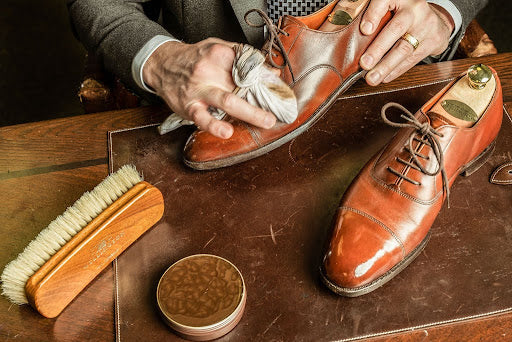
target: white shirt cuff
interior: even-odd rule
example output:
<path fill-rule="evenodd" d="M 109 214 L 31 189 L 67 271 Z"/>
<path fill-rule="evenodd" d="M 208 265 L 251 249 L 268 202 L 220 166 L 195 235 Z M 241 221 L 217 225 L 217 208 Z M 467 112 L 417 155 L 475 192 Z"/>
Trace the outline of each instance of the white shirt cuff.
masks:
<path fill-rule="evenodd" d="M 155 91 L 150 88 L 144 83 L 143 76 L 143 68 L 146 62 L 153 52 L 159 47 L 163 44 L 170 41 L 176 41 L 180 42 L 180 40 L 168 36 L 160 35 L 156 35 L 145 44 L 138 52 L 135 56 L 132 62 L 131 68 L 132 72 L 132 76 L 137 85 L 141 88 L 151 93 L 155 94 Z"/>
<path fill-rule="evenodd" d="M 455 26 L 453 31 L 449 39 L 449 41 L 451 41 L 461 28 L 462 24 L 462 17 L 460 12 L 456 6 L 449 0 L 427 0 L 428 3 L 431 3 L 439 6 L 445 9 L 451 16 L 454 21 Z"/>

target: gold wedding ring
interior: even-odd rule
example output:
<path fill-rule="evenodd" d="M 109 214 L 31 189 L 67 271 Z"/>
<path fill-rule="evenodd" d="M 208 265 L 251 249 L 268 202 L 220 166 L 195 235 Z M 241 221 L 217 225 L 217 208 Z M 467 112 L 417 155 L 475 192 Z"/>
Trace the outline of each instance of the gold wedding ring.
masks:
<path fill-rule="evenodd" d="M 406 33 L 400 38 L 406 41 L 412 45 L 415 51 L 417 49 L 420 43 L 415 37 L 408 33 Z"/>

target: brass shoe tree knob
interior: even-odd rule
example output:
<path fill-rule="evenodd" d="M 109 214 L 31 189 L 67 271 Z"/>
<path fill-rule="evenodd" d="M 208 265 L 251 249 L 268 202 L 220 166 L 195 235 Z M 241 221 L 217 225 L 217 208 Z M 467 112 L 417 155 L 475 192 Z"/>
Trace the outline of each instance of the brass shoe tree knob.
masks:
<path fill-rule="evenodd" d="M 486 85 L 492 78 L 492 73 L 491 69 L 487 66 L 483 64 L 475 64 L 468 69 L 467 74 L 470 87 L 474 89 L 483 89 Z"/>

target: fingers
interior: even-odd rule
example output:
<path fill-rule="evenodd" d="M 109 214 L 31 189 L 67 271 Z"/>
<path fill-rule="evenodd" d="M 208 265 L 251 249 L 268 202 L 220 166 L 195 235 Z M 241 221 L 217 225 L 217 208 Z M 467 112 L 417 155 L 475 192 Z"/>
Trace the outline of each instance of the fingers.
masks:
<path fill-rule="evenodd" d="M 403 60 L 397 65 L 393 69 L 382 81 L 384 83 L 388 83 L 392 81 L 400 76 L 408 70 L 414 66 L 426 57 L 428 56 L 428 53 L 423 49 L 420 50 L 420 46 L 415 52 L 408 57 Z"/>
<path fill-rule="evenodd" d="M 361 57 L 360 62 L 361 67 L 366 70 L 371 70 L 395 44 L 407 31 L 412 24 L 414 19 L 411 14 L 411 12 L 398 12 L 392 19 L 383 29 Z"/>
<path fill-rule="evenodd" d="M 218 88 L 208 88 L 205 93 L 203 99 L 205 102 L 215 107 L 223 110 L 231 116 L 246 122 L 262 128 L 270 128 L 274 126 L 276 122 L 275 116 L 271 113 L 251 105 L 246 101 L 232 93 L 223 91 Z"/>
<path fill-rule="evenodd" d="M 368 35 L 372 34 L 375 30 L 384 16 L 389 10 L 389 0 L 371 0 L 365 13 L 364 14 L 360 25 L 360 29 L 363 34 Z"/>
<path fill-rule="evenodd" d="M 215 38 L 210 38 L 194 44 L 181 45 L 181 50 L 177 52 L 169 49 L 166 56 L 160 63 L 162 86 L 155 90 L 176 113 L 188 120 L 194 121 L 200 129 L 207 131 L 217 137 L 226 139 L 232 136 L 234 129 L 232 125 L 228 122 L 216 119 L 208 110 L 210 106 L 217 108 L 236 118 L 262 128 L 271 128 L 276 122 L 275 116 L 269 112 L 253 106 L 233 93 L 235 86 L 231 75 L 235 54 L 233 47 L 236 43 L 231 43 Z"/>
<path fill-rule="evenodd" d="M 233 133 L 233 129 L 232 125 L 224 121 L 217 120 L 209 113 L 207 105 L 203 103 L 199 102 L 194 102 L 188 106 L 188 113 L 190 117 L 196 124 L 201 130 L 207 131 L 213 135 L 225 139 L 227 139 L 231 137 Z"/>
<path fill-rule="evenodd" d="M 372 0 L 366 14 L 368 22 L 379 19 L 385 10 L 395 10 L 393 17 L 377 36 L 361 57 L 360 64 L 362 68 L 369 71 L 366 75 L 367 84 L 374 86 L 384 82 L 390 82 L 399 76 L 429 55 L 438 54 L 446 49 L 451 32 L 449 28 L 429 4 L 422 0 L 409 0 L 405 1 L 387 0 Z M 415 49 L 412 44 L 400 38 L 407 32 L 419 41 L 419 46 Z"/>
<path fill-rule="evenodd" d="M 421 54 L 422 50 L 418 51 L 415 51 L 412 45 L 403 39 L 399 39 L 394 46 L 384 58 L 366 75 L 366 79 L 369 85 L 377 85 L 383 81 L 387 76 L 393 72 L 397 66 L 401 64 L 408 59 L 415 60 L 417 55 Z"/>

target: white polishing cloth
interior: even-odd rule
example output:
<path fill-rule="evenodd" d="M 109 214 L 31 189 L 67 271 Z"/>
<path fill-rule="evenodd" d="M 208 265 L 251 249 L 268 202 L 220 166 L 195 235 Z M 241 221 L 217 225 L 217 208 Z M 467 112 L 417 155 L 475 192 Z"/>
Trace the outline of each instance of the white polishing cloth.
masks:
<path fill-rule="evenodd" d="M 237 88 L 235 92 L 236 95 L 246 100 L 251 104 L 273 113 L 280 122 L 291 123 L 297 118 L 298 112 L 296 97 L 291 88 L 277 75 L 272 70 L 265 62 L 265 58 L 260 51 L 249 45 L 244 44 L 240 44 L 235 47 L 235 59 L 233 64 L 232 73 L 233 80 Z M 184 125 L 191 125 L 195 123 L 182 118 L 174 112 L 158 128 L 160 134 L 164 134 L 176 129 Z M 210 112 L 215 118 L 220 120 L 227 114 L 223 111 L 218 109 L 214 109 Z"/>

